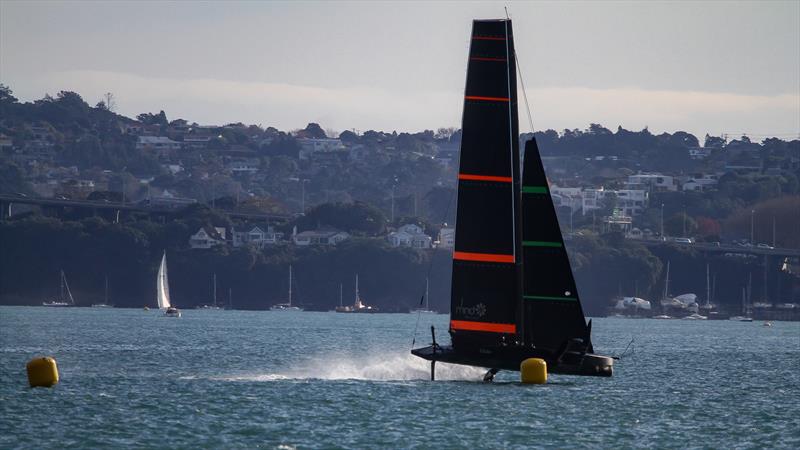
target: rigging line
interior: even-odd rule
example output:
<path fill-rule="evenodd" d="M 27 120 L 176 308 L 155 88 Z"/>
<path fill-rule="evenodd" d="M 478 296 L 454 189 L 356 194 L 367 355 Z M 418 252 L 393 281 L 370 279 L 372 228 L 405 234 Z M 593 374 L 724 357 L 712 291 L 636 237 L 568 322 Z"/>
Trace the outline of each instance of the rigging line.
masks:
<path fill-rule="evenodd" d="M 515 50 L 514 53 L 514 58 L 516 65 L 517 70 L 519 77 L 520 84 L 522 88 L 524 101 L 525 101 L 526 110 L 530 128 L 530 132 L 533 133 L 535 132 L 533 125 L 531 110 L 529 104 L 525 86 L 520 64 Z"/>

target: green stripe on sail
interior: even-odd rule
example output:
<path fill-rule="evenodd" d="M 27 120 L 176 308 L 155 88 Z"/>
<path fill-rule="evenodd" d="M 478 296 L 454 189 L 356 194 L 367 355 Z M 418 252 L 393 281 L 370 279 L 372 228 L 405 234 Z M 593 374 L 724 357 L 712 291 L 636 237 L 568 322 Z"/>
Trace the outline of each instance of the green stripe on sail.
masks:
<path fill-rule="evenodd" d="M 522 189 L 522 193 L 525 194 L 546 194 L 547 192 L 547 187 L 545 186 L 523 186 Z"/>
<path fill-rule="evenodd" d="M 525 247 L 562 247 L 562 244 L 559 242 L 536 241 L 535 241 L 523 241 L 522 244 Z"/>
<path fill-rule="evenodd" d="M 524 295 L 523 298 L 529 300 L 546 300 L 563 301 L 567 301 L 572 302 L 577 301 L 577 299 L 572 297 L 562 297 L 544 296 L 540 296 Z"/>

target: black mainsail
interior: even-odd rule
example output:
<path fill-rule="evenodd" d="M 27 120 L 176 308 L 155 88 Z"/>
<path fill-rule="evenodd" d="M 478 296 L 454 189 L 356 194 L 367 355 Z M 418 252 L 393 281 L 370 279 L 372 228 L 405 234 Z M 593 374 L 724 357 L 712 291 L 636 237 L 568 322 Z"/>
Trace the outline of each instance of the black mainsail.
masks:
<path fill-rule="evenodd" d="M 451 293 L 451 327 L 455 346 L 459 340 L 490 344 L 518 332 L 519 325 L 516 321 L 519 295 L 521 227 L 519 200 L 519 163 L 516 77 L 510 21 L 476 21 L 473 25 L 463 110 L 461 154 L 458 181 L 458 199 Z"/>
<path fill-rule="evenodd" d="M 526 143 L 524 179 L 520 174 L 516 66 L 511 20 L 474 20 L 471 37 L 462 123 L 462 138 L 458 183 L 458 203 L 451 292 L 450 346 L 436 345 L 412 350 L 413 354 L 429 360 L 487 367 L 493 375 L 498 369 L 517 370 L 524 359 L 538 357 L 547 360 L 550 372 L 610 376 L 613 363 L 611 358 L 592 354 L 590 328 L 585 321 L 541 161 L 535 141 Z"/>

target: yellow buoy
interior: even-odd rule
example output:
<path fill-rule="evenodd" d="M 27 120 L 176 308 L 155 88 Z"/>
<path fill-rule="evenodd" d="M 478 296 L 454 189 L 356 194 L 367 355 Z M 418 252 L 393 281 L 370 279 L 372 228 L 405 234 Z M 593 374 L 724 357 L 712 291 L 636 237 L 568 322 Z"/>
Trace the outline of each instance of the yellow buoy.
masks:
<path fill-rule="evenodd" d="M 520 363 L 521 382 L 527 384 L 545 384 L 547 380 L 547 365 L 544 359 L 538 358 L 528 358 Z"/>
<path fill-rule="evenodd" d="M 29 383 L 31 387 L 50 387 L 58 383 L 59 377 L 56 361 L 51 357 L 34 358 L 26 364 Z"/>

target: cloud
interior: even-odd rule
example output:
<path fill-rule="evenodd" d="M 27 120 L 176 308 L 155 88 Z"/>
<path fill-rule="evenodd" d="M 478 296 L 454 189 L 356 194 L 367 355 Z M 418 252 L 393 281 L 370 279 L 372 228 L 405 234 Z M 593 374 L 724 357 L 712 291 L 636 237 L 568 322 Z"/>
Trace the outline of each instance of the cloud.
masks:
<path fill-rule="evenodd" d="M 313 121 L 327 128 L 342 129 L 416 131 L 446 126 L 459 126 L 463 92 L 459 86 L 450 91 L 397 91 L 364 87 L 332 88 L 281 83 L 260 83 L 201 78 L 188 80 L 146 77 L 124 73 L 97 71 L 68 71 L 49 74 L 27 83 L 27 92 L 18 92 L 20 97 L 30 100 L 64 89 L 78 92 L 90 103 L 99 100 L 105 92 L 114 92 L 121 113 L 129 116 L 164 109 L 170 118 L 183 118 L 203 124 L 219 124 L 239 121 L 276 127 L 284 130 L 300 128 Z M 771 96 L 695 91 L 649 90 L 633 87 L 600 89 L 579 87 L 546 87 L 529 90 L 528 95 L 533 111 L 535 129 L 585 128 L 590 123 L 600 123 L 612 129 L 619 125 L 629 129 L 640 129 L 647 126 L 654 132 L 684 130 L 698 135 L 743 132 L 760 135 L 800 133 L 800 96 L 796 93 Z M 529 130 L 523 102 L 520 111 L 521 131 Z"/>

